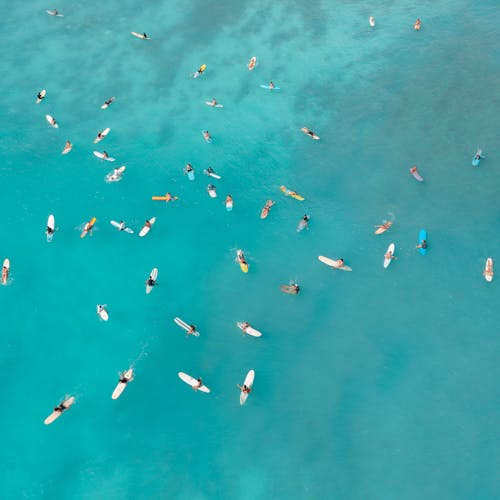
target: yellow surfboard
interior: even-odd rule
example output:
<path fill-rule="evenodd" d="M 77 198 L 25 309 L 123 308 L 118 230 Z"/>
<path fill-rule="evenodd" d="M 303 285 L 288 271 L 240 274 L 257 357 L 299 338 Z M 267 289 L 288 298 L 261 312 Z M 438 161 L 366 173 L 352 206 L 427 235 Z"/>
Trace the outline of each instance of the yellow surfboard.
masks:
<path fill-rule="evenodd" d="M 96 221 L 96 217 L 93 217 L 89 222 L 85 224 L 84 228 L 80 236 L 81 238 L 85 238 L 85 237 L 92 228 Z"/>
<path fill-rule="evenodd" d="M 300 201 L 304 201 L 305 198 L 294 191 L 287 189 L 284 185 L 280 186 L 280 190 L 287 196 L 289 196 L 295 199 Z"/>

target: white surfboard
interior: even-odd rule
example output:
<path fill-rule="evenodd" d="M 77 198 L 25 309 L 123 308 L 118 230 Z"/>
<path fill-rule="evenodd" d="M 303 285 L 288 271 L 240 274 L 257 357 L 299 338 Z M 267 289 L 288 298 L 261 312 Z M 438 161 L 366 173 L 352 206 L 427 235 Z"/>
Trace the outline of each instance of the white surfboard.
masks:
<path fill-rule="evenodd" d="M 134 369 L 130 368 L 129 369 L 125 371 L 120 374 L 120 380 L 113 392 L 111 398 L 114 400 L 118 399 L 124 390 L 126 386 L 129 382 L 133 380 L 133 370 Z M 126 380 L 127 381 L 122 381 L 122 380 Z"/>
<path fill-rule="evenodd" d="M 198 380 L 191 376 L 183 372 L 178 372 L 178 375 L 181 380 L 187 384 L 194 388 L 199 384 Z M 202 386 L 196 388 L 197 391 L 200 391 L 206 393 L 210 393 L 210 389 L 204 385 L 200 385 Z"/>
<path fill-rule="evenodd" d="M 103 140 L 108 134 L 110 130 L 110 128 L 105 128 L 101 133 L 100 131 L 94 140 L 94 144 L 95 144 Z"/>
<path fill-rule="evenodd" d="M 345 271 L 352 271 L 352 269 L 348 266 L 344 265 L 339 267 L 339 263 L 338 260 L 331 259 L 327 257 L 323 256 L 318 256 L 318 260 L 332 268 Z"/>
<path fill-rule="evenodd" d="M 375 20 L 373 16 L 370 16 L 369 19 L 369 23 L 371 27 L 375 27 Z"/>
<path fill-rule="evenodd" d="M 123 227 L 120 222 L 114 221 L 116 220 L 111 220 L 110 223 L 120 231 L 126 232 L 130 234 L 133 234 L 134 232 L 132 229 L 124 225 Z"/>
<path fill-rule="evenodd" d="M 142 228 L 138 235 L 141 237 L 143 237 L 148 234 L 151 228 L 147 225 L 145 224 Z M 151 226 L 154 225 L 155 221 L 156 221 L 156 217 L 153 217 L 149 219 L 149 222 Z"/>
<path fill-rule="evenodd" d="M 93 152 L 93 154 L 98 158 L 107 161 L 114 162 L 115 160 L 116 159 L 108 156 L 107 158 L 103 153 L 96 151 Z"/>
<path fill-rule="evenodd" d="M 153 268 L 150 274 L 149 278 L 150 278 L 155 281 L 157 281 L 156 280 L 158 276 L 158 270 L 157 268 Z M 153 286 L 147 284 L 147 281 L 146 284 L 146 294 L 150 294 L 153 288 Z"/>
<path fill-rule="evenodd" d="M 175 323 L 182 328 L 187 332 L 189 331 L 191 327 L 179 317 L 175 317 L 174 320 Z M 190 334 L 195 336 L 197 337 L 201 336 L 199 332 L 195 330 L 194 332 Z"/>
<path fill-rule="evenodd" d="M 50 214 L 47 221 L 47 225 L 46 234 L 47 242 L 51 242 L 53 238 L 53 236 L 55 229 L 55 220 L 54 215 Z M 49 231 L 49 227 L 50 229 L 52 231 Z"/>
<path fill-rule="evenodd" d="M 102 320 L 104 321 L 108 321 L 109 317 L 107 310 L 105 308 L 106 304 L 102 305 L 100 304 L 96 306 L 96 309 L 97 313 Z"/>
<path fill-rule="evenodd" d="M 150 37 L 144 34 L 145 33 L 131 32 L 132 35 L 138 38 L 145 40 L 150 40 Z"/>
<path fill-rule="evenodd" d="M 386 254 L 390 252 L 391 252 L 391 255 L 394 255 L 395 247 L 394 243 L 391 243 L 387 249 Z M 391 258 L 385 258 L 385 255 L 384 258 L 384 265 L 383 263 L 384 268 L 387 268 L 393 259 Z"/>
<path fill-rule="evenodd" d="M 109 183 L 114 182 L 119 182 L 122 178 L 123 173 L 126 169 L 126 167 L 124 166 L 118 167 L 120 168 L 115 169 L 107 174 L 105 178 L 105 181 Z"/>
<path fill-rule="evenodd" d="M 44 89 L 37 94 L 36 104 L 39 104 L 46 96 L 46 90 Z"/>
<path fill-rule="evenodd" d="M 213 101 L 205 101 L 206 105 L 216 108 L 223 108 L 223 105 L 221 104 L 217 104 L 213 105 L 212 102 Z"/>
<path fill-rule="evenodd" d="M 68 409 L 74 404 L 75 400 L 76 399 L 72 396 L 70 397 L 65 399 L 61 404 L 63 406 L 63 410 L 54 410 L 44 421 L 44 425 L 48 425 L 52 423 L 61 416 L 62 413 Z"/>
<path fill-rule="evenodd" d="M 488 257 L 485 264 L 485 268 L 483 274 L 487 282 L 491 282 L 493 280 L 494 274 L 493 263 L 493 259 Z"/>
<path fill-rule="evenodd" d="M 244 381 L 244 385 L 251 389 L 252 388 L 255 376 L 255 372 L 254 370 L 250 370 L 247 374 Z M 240 393 L 240 405 L 244 405 L 247 399 L 249 394 L 242 391 Z"/>
<path fill-rule="evenodd" d="M 202 172 L 206 175 L 210 177 L 220 180 L 221 178 L 222 177 L 214 172 L 210 172 L 206 169 Z"/>
<path fill-rule="evenodd" d="M 54 118 L 50 115 L 47 114 L 46 117 L 47 122 L 54 128 L 58 128 L 58 125 Z"/>
<path fill-rule="evenodd" d="M 217 197 L 216 189 L 215 186 L 211 185 L 210 184 L 207 188 L 207 191 L 210 197 L 215 198 Z"/>
<path fill-rule="evenodd" d="M 262 335 L 263 334 L 259 331 L 250 326 L 244 327 L 242 322 L 237 322 L 237 325 L 243 332 L 244 333 L 254 337 L 261 337 Z"/>
<path fill-rule="evenodd" d="M 46 13 L 52 16 L 59 17 L 64 17 L 64 15 L 59 13 L 57 10 L 46 10 Z"/>
<path fill-rule="evenodd" d="M 10 267 L 10 261 L 8 258 L 4 258 L 1 279 L 1 283 L 5 285 L 7 282 L 9 277 Z"/>

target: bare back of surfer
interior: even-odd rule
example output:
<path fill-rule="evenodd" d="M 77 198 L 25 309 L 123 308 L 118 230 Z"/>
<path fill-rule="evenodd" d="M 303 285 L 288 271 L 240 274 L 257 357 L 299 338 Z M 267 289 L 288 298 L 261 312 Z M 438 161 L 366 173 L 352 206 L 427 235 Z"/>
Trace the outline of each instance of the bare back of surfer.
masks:
<path fill-rule="evenodd" d="M 241 390 L 240 391 L 246 394 L 248 394 L 250 393 L 252 389 L 244 384 L 245 385 L 241 386 L 238 383 L 237 387 Z"/>
<path fill-rule="evenodd" d="M 202 383 L 202 379 L 201 377 L 197 379 L 197 384 L 192 386 L 192 388 L 195 392 L 196 391 L 203 385 Z"/>
<path fill-rule="evenodd" d="M 186 331 L 187 335 L 191 335 L 195 333 L 196 331 L 196 326 L 194 325 L 189 325 L 189 329 Z"/>
<path fill-rule="evenodd" d="M 387 221 L 380 225 L 375 225 L 375 229 L 376 228 L 381 231 L 378 231 L 381 233 L 386 231 L 392 226 L 393 222 L 389 221 Z"/>

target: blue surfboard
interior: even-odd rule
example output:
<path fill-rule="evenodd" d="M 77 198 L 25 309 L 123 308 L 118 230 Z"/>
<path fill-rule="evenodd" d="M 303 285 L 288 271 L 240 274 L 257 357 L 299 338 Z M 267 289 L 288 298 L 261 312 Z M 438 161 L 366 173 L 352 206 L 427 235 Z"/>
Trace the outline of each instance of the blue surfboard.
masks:
<path fill-rule="evenodd" d="M 476 154 L 472 160 L 472 166 L 476 167 L 479 166 L 480 162 L 482 158 L 482 150 L 479 149 Z"/>
<path fill-rule="evenodd" d="M 271 89 L 272 88 L 268 85 L 261 84 L 260 87 L 265 89 L 272 90 L 280 90 L 280 87 L 276 86 Z"/>
<path fill-rule="evenodd" d="M 421 229 L 419 233 L 418 240 L 418 244 L 421 245 L 424 240 L 427 244 L 427 233 L 425 229 Z M 418 249 L 421 255 L 426 255 L 427 251 L 427 248 L 420 248 Z"/>

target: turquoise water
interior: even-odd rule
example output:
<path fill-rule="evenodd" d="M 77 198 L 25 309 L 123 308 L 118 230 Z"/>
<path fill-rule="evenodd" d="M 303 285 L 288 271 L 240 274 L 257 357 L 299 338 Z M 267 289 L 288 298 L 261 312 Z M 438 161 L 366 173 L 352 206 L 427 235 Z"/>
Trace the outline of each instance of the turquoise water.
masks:
<path fill-rule="evenodd" d="M 500 59 L 498 50 L 500 5 L 495 1 L 387 2 L 277 2 L 193 1 L 158 4 L 92 1 L 57 5 L 64 18 L 46 16 L 43 6 L 17 2 L 5 9 L 1 51 L 3 89 L 0 108 L 4 121 L 0 138 L 2 194 L 2 258 L 11 259 L 11 282 L 0 290 L 3 320 L 0 355 L 2 371 L 2 497 L 7 498 L 217 498 L 488 499 L 500 496 L 498 472 L 498 282 L 486 283 L 481 275 L 487 255 L 500 260 L 498 147 Z M 127 168 L 121 183 L 106 184 L 103 177 L 115 165 L 98 161 L 91 152 L 105 149 Z M 158 220 L 147 238 L 118 233 L 108 222 L 123 219 L 137 231 L 153 215 Z M 76 405 L 49 428 L 42 421 L 67 393 L 76 395 Z M 137 376 L 117 402 L 110 399 L 119 372 L 133 364 Z M 195 394 L 177 378 L 178 370 L 202 377 L 213 394 Z M 208 197 L 202 170 L 210 165 L 222 176 L 216 201 Z M 254 390 L 242 409 L 237 386 L 251 367 L 256 371 Z M 345 259 L 353 273 L 334 272 L 318 262 L 318 254 Z M 177 315 L 199 327 L 201 338 L 187 338 L 172 320 Z M 263 331 L 262 339 L 242 337 L 234 322 L 244 320 Z M 414 248 L 420 227 L 429 231 L 429 253 L 423 258 Z M 159 268 L 159 286 L 146 296 L 143 283 L 154 266 Z M 58 229 L 51 245 L 44 238 L 45 222 L 54 212 Z M 243 248 L 251 268 L 246 276 L 234 261 L 236 248 Z M 278 288 L 294 279 L 302 285 L 300 296 L 283 295 Z M 80 240 L 81 225 L 95 215 L 98 219 L 93 236 Z M 382 267 L 383 253 L 394 240 L 397 258 L 386 271 Z M 372 228 L 384 219 L 395 220 L 390 232 L 375 238 Z M 281 196 L 281 183 L 305 195 L 303 203 Z M 168 190 L 181 198 L 174 205 L 150 201 Z M 107 303 L 111 320 L 101 323 L 94 312 L 97 303 Z M 309 230 L 298 234 L 294 228 L 305 212 L 312 216 Z M 266 221 L 258 217 L 267 198 L 277 201 Z M 194 165 L 197 180 L 190 183 L 181 171 L 188 161 Z M 479 146 L 487 156 L 475 170 L 470 160 Z M 426 182 L 418 184 L 407 172 L 416 163 Z M 298 131 L 306 125 L 322 138 L 314 142 Z M 229 192 L 236 202 L 232 213 L 227 213 L 222 202 Z M 93 137 L 108 126 L 110 135 L 94 148 Z M 272 79 L 282 90 L 271 93 L 258 87 Z M 48 127 L 44 117 L 48 112 L 61 124 L 58 130 Z M 196 81 L 189 77 L 204 62 L 208 70 Z M 38 106 L 33 103 L 40 89 L 47 88 L 47 98 Z M 149 42 L 133 38 L 129 31 L 148 32 Z M 67 139 L 75 143 L 69 155 L 59 155 Z M 259 65 L 250 73 L 245 64 L 255 54 Z M 99 106 L 112 95 L 117 100 L 104 112 Z M 411 28 L 417 16 L 424 22 L 419 34 Z M 204 143 L 200 131 L 207 128 L 214 143 Z M 203 105 L 216 96 L 223 110 Z M 370 14 L 376 18 L 376 29 L 367 26 Z"/>

